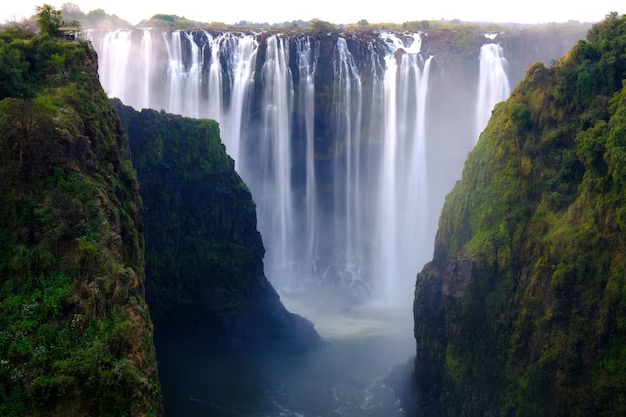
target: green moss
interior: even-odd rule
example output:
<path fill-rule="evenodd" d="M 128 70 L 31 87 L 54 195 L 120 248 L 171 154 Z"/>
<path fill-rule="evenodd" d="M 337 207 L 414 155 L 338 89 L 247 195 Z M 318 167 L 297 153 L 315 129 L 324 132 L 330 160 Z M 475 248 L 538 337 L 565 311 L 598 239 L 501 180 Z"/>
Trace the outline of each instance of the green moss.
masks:
<path fill-rule="evenodd" d="M 13 82 L 0 85 L 0 312 L 0 416 L 49 415 L 156 415 L 160 409 L 160 392 L 149 316 L 143 299 L 144 273 L 143 240 L 139 228 L 141 203 L 135 171 L 124 157 L 129 145 L 120 123 L 97 79 L 94 53 L 85 42 L 70 43 L 47 38 L 36 38 L 29 42 L 12 42 L 2 38 L 0 42 L 0 60 L 14 59 Z M 29 69 L 20 76 L 14 71 L 22 68 Z"/>
<path fill-rule="evenodd" d="M 144 219 L 146 242 L 146 270 L 150 279 L 146 293 L 157 332 L 157 340 L 169 347 L 173 338 L 183 341 L 186 346 L 198 346 L 203 349 L 222 348 L 236 340 L 249 340 L 248 325 L 259 326 L 258 332 L 263 334 L 263 317 L 249 317 L 251 311 L 258 316 L 268 311 L 284 311 L 263 273 L 262 259 L 264 251 L 260 235 L 256 229 L 255 205 L 248 189 L 235 170 L 233 160 L 228 156 L 220 138 L 218 124 L 211 120 L 198 120 L 146 109 L 138 112 L 114 99 L 113 103 L 130 137 L 130 146 L 141 184 L 141 192 L 146 209 Z M 243 346 L 230 346 L 239 349 Z"/>
<path fill-rule="evenodd" d="M 447 352 L 444 359 L 426 349 L 423 361 L 434 360 L 432 373 L 422 376 L 424 380 L 441 378 L 442 384 L 419 399 L 445 416 L 573 416 L 626 414 L 626 348 L 626 324 L 624 210 L 626 195 L 626 89 L 621 85 L 626 76 L 626 17 L 611 16 L 591 29 L 587 42 L 582 41 L 552 70 L 534 64 L 509 100 L 496 106 L 492 118 L 466 162 L 462 179 L 447 197 L 440 220 L 434 259 L 419 276 L 417 289 L 421 302 L 416 304 L 416 336 L 419 346 L 439 346 Z M 429 302 L 443 307 L 444 321 L 429 321 Z M 424 289 L 440 285 L 443 295 Z M 459 259 L 472 265 L 465 270 Z"/>

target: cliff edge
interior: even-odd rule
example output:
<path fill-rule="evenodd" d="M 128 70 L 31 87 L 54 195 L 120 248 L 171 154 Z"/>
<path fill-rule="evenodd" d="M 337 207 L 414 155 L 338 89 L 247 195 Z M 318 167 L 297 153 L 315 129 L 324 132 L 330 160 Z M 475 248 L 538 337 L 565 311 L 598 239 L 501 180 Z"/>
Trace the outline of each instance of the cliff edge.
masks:
<path fill-rule="evenodd" d="M 142 206 L 136 174 L 129 159 L 128 141 L 121 124 L 98 80 L 96 54 L 86 42 L 69 42 L 41 36 L 29 41 L 18 41 L 2 34 L 0 41 L 0 416 L 153 416 L 161 413 L 160 392 L 150 316 L 144 298 L 145 284 Z"/>
<path fill-rule="evenodd" d="M 418 274 L 414 308 L 417 351 L 415 366 L 419 416 L 549 416 L 626 415 L 626 240 L 626 55 L 626 17 L 613 13 L 589 31 L 588 36 L 550 68 L 534 63 L 508 101 L 496 105 L 489 123 L 466 162 L 461 180 L 447 197 L 440 219 L 433 260 Z"/>
<path fill-rule="evenodd" d="M 195 347 L 201 350 L 235 352 L 258 351 L 291 352 L 307 350 L 318 344 L 320 339 L 310 321 L 286 311 L 273 287 L 264 275 L 263 263 L 264 249 L 260 234 L 257 230 L 256 208 L 249 190 L 235 171 L 233 160 L 228 156 L 220 139 L 218 124 L 213 120 L 187 118 L 147 109 L 138 112 L 116 100 L 112 100 L 129 135 L 134 164 L 138 172 L 144 206 L 146 249 L 146 271 L 150 279 L 147 288 L 148 302 L 155 325 L 157 346 Z"/>

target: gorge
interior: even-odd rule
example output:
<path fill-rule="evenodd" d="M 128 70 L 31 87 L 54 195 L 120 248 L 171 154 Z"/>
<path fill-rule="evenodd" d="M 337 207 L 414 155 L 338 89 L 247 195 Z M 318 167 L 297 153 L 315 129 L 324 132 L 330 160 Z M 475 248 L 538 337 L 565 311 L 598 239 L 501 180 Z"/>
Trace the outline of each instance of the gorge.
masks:
<path fill-rule="evenodd" d="M 495 104 L 506 99 L 528 65 L 538 59 L 555 60 L 583 34 L 570 34 L 554 44 L 544 43 L 524 48 L 518 36 L 482 32 L 463 50 L 444 33 L 285 34 L 138 29 L 88 33 L 101 58 L 99 69 L 106 93 L 132 106 L 160 109 L 190 117 L 209 117 L 220 123 L 220 134 L 239 174 L 250 188 L 259 211 L 259 225 L 267 250 L 265 265 L 267 275 L 289 308 L 312 320 L 331 345 L 314 353 L 287 359 L 251 356 L 245 364 L 197 354 L 176 366 L 160 361 L 166 408 L 193 415 L 263 412 L 284 415 L 336 414 L 358 416 L 400 413 L 411 406 L 399 403 L 384 376 L 412 353 L 410 309 L 413 299 L 414 274 L 431 258 L 437 219 L 443 198 L 459 175 L 463 160 L 484 128 Z M 238 375 L 225 393 L 220 378 L 236 371 Z M 370 364 L 366 373 L 357 372 L 363 362 Z M 504 58 L 507 45 L 511 50 L 509 58 Z M 340 375 L 353 375 L 351 383 Z"/>
<path fill-rule="evenodd" d="M 9 30 L 0 33 L 0 416 L 99 416 L 404 417 L 621 415 L 626 412 L 625 260 L 624 253 L 626 153 L 626 17 L 612 13 L 585 34 L 581 26 L 527 30 L 437 26 L 414 31 L 335 26 L 314 18 L 309 29 L 286 27 L 279 29 L 226 28 L 182 29 L 141 26 L 107 30 L 85 29 L 78 41 L 60 39 L 54 29 L 20 41 Z"/>

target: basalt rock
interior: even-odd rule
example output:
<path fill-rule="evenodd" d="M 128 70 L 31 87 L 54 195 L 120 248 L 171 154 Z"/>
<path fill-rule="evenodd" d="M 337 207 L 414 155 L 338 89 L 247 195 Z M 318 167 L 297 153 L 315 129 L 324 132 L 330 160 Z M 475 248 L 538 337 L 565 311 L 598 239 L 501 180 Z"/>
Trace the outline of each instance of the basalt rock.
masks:
<path fill-rule="evenodd" d="M 626 116 L 626 59 L 623 52 L 626 41 L 626 18 L 613 14 L 590 30 L 588 36 L 551 68 L 538 64 L 531 65 L 524 79 L 506 102 L 497 104 L 488 125 L 465 163 L 462 178 L 447 197 L 440 219 L 433 260 L 418 274 L 414 306 L 417 352 L 415 367 L 418 416 L 574 416 L 595 415 L 618 416 L 626 414 L 626 326 L 626 283 L 625 198 L 626 172 L 624 168 Z"/>
<path fill-rule="evenodd" d="M 256 227 L 256 208 L 248 189 L 234 169 L 234 162 L 226 153 L 220 140 L 218 123 L 205 119 L 197 120 L 146 109 L 138 112 L 116 100 L 112 100 L 129 135 L 133 160 L 138 173 L 144 205 L 144 216 L 146 247 L 147 298 L 155 326 L 156 343 L 161 357 L 161 348 L 191 348 L 209 351 L 245 352 L 256 351 L 293 352 L 309 350 L 321 342 L 310 321 L 286 311 L 273 287 L 264 275 L 263 263 L 264 249 L 260 234 Z"/>

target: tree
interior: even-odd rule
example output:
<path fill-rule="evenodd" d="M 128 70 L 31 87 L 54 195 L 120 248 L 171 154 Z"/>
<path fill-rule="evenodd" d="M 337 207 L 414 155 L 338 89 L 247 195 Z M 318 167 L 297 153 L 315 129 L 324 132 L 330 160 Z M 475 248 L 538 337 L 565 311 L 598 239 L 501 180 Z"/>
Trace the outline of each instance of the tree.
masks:
<path fill-rule="evenodd" d="M 424 31 L 429 29 L 430 27 L 430 22 L 427 20 L 423 20 L 419 21 L 410 21 L 404 22 L 401 27 L 405 30 L 419 30 Z"/>
<path fill-rule="evenodd" d="M 362 19 L 357 23 L 359 27 L 364 28 L 369 26 L 370 25 L 368 21 L 364 19 Z"/>
<path fill-rule="evenodd" d="M 33 84 L 29 78 L 30 73 L 29 70 L 30 65 L 25 56 L 24 48 L 24 44 L 20 42 L 12 42 L 0 37 L 0 100 L 6 97 L 19 97 L 26 98 L 30 97 Z M 0 130 L 0 137 L 4 134 L 4 130 Z"/>
<path fill-rule="evenodd" d="M 35 36 L 37 29 L 37 25 L 35 21 L 32 17 L 26 18 L 24 17 L 20 18 L 13 16 L 5 21 L 6 31 L 9 35 L 15 38 L 22 39 L 29 39 Z"/>
<path fill-rule="evenodd" d="M 85 18 L 85 14 L 76 3 L 65 2 L 61 7 L 61 14 L 63 18 L 69 21 L 80 21 Z"/>
<path fill-rule="evenodd" d="M 58 30 L 64 23 L 63 19 L 61 15 L 61 11 L 48 4 L 44 4 L 43 6 L 38 6 L 35 8 L 37 19 L 37 24 L 41 30 L 42 34 L 46 34 L 50 36 L 56 36 Z"/>
<path fill-rule="evenodd" d="M 316 18 L 313 19 L 308 22 L 311 24 L 312 29 L 316 32 L 332 32 L 336 31 L 336 26 L 328 21 L 324 21 L 320 19 Z"/>

